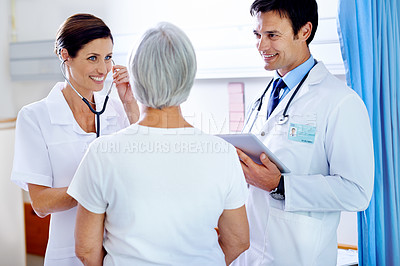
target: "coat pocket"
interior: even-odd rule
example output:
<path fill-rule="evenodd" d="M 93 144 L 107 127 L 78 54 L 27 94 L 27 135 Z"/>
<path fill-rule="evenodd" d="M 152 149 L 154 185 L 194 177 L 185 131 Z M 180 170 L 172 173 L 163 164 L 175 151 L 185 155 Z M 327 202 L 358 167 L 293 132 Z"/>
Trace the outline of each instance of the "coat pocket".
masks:
<path fill-rule="evenodd" d="M 322 227 L 322 221 L 318 219 L 311 217 L 291 212 L 287 212 L 274 208 L 270 208 L 270 210 L 266 232 L 265 255 L 262 265 L 305 265 L 310 266 L 315 265 L 316 261 L 317 252 L 320 248 L 319 246 Z"/>

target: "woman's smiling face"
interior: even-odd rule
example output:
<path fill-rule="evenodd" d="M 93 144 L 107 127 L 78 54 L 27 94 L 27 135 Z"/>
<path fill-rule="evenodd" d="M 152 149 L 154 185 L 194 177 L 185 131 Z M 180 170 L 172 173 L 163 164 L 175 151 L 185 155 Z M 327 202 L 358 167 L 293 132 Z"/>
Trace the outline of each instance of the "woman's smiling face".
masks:
<path fill-rule="evenodd" d="M 110 38 L 99 38 L 88 43 L 82 47 L 74 58 L 69 58 L 66 62 L 70 81 L 75 88 L 83 93 L 88 90 L 93 92 L 102 90 L 106 76 L 112 68 L 112 55 L 113 43 Z"/>

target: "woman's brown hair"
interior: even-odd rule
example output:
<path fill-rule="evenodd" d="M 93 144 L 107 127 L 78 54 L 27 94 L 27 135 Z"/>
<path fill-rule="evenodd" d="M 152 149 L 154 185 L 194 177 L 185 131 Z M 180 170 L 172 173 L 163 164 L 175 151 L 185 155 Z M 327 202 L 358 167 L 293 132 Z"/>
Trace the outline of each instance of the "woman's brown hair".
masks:
<path fill-rule="evenodd" d="M 113 38 L 110 30 L 106 24 L 99 18 L 93 15 L 89 14 L 76 14 L 69 17 L 60 27 L 57 32 L 55 44 L 55 54 L 60 55 L 61 48 L 65 48 L 67 50 L 70 57 L 75 57 L 80 49 L 85 45 L 90 42 L 96 39 L 103 38 L 110 38 L 113 42 Z"/>

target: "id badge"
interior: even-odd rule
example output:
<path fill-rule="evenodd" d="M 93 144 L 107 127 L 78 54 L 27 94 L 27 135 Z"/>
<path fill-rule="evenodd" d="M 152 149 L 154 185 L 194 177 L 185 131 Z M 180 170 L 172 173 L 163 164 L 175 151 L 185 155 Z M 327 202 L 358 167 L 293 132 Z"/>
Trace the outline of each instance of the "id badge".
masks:
<path fill-rule="evenodd" d="M 303 124 L 290 123 L 289 127 L 288 138 L 290 140 L 300 142 L 313 144 L 315 139 L 316 131 L 316 126 Z"/>

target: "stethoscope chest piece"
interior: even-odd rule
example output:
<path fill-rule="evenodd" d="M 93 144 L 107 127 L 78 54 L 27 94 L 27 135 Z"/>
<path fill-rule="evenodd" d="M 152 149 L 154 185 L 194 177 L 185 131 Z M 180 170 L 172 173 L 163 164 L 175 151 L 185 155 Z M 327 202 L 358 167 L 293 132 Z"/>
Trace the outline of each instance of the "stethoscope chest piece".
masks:
<path fill-rule="evenodd" d="M 278 125 L 282 125 L 287 123 L 289 119 L 289 115 L 287 114 L 283 115 L 279 118 L 279 119 L 277 123 Z"/>

